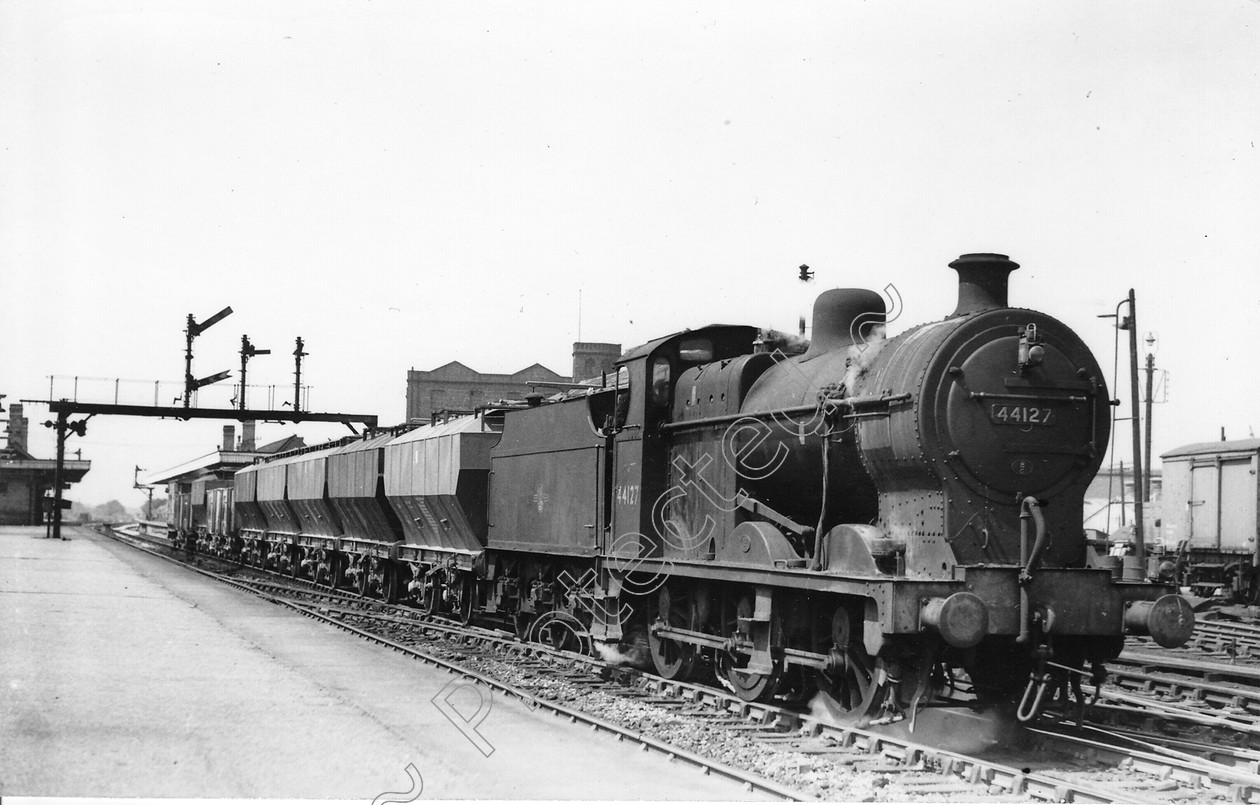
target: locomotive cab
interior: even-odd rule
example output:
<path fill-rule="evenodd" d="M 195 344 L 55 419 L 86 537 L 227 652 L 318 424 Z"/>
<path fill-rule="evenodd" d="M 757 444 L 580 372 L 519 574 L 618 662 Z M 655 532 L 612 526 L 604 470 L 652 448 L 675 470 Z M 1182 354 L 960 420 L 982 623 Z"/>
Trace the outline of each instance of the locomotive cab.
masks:
<path fill-rule="evenodd" d="M 677 469 L 671 462 L 671 425 L 679 406 L 680 378 L 698 367 L 738 361 L 752 353 L 759 329 L 751 326 L 713 325 L 661 338 L 627 352 L 617 364 L 630 390 L 625 420 L 612 437 L 611 456 L 612 516 L 609 525 L 609 544 L 619 546 L 615 553 L 624 554 L 628 546 L 633 554 L 644 557 L 661 557 L 671 551 L 666 535 L 660 516 Z M 719 392 L 713 404 L 724 407 L 728 404 Z M 629 545 L 638 542 L 637 552 Z"/>

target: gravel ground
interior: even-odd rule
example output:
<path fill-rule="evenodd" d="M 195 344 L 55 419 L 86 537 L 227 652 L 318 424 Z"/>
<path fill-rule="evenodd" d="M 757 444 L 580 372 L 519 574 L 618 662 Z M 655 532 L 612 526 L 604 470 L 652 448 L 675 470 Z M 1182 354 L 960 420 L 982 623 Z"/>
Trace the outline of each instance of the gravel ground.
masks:
<path fill-rule="evenodd" d="M 929 787 L 960 788 L 962 779 L 948 780 L 925 768 L 899 767 L 892 761 L 875 756 L 842 755 L 844 762 L 837 762 L 827 756 L 793 751 L 790 746 L 772 745 L 755 739 L 747 729 L 730 729 L 675 707 L 665 707 L 611 690 L 597 689 L 496 658 L 489 658 L 444 640 L 421 636 L 417 630 L 396 626 L 384 630 L 369 619 L 347 618 L 365 628 L 520 689 L 541 700 L 560 703 L 646 735 L 667 744 L 761 776 L 820 799 L 854 802 L 971 801 L 986 789 L 970 787 L 965 791 L 931 791 Z M 819 739 L 802 737 L 800 743 L 818 745 Z"/>

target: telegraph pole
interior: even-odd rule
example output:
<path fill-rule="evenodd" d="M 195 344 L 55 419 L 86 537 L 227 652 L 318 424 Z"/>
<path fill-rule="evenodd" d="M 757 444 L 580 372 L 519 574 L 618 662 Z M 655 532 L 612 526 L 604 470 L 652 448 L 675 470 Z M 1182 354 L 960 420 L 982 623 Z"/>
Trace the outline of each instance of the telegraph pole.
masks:
<path fill-rule="evenodd" d="M 1133 453 L 1133 474 L 1135 485 L 1134 547 L 1139 567 L 1145 568 L 1146 557 L 1144 535 L 1144 520 L 1140 497 L 1144 488 L 1142 474 L 1142 457 L 1141 406 L 1139 395 L 1139 380 L 1135 292 L 1131 287 L 1128 296 L 1129 314 L 1121 324 L 1121 329 L 1128 329 L 1129 333 L 1132 437 Z"/>

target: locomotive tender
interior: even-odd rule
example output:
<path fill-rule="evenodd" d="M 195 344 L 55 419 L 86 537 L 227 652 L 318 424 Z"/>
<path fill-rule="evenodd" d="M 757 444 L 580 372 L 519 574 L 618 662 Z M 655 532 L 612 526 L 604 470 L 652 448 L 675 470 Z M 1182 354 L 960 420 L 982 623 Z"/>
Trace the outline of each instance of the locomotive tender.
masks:
<path fill-rule="evenodd" d="M 628 351 L 601 385 L 401 431 L 379 432 L 257 463 L 237 472 L 232 492 L 235 525 L 201 526 L 197 546 L 335 586 L 346 584 L 390 600 L 413 599 L 431 612 L 498 621 L 522 636 L 583 650 L 614 645 L 674 680 L 709 673 L 748 700 L 822 693 L 866 723 L 912 717 L 963 669 L 982 700 L 1019 701 L 1022 719 L 1036 714 L 1047 690 L 1080 683 L 1076 671 L 1118 656 L 1126 634 L 1149 635 L 1164 647 L 1184 644 L 1195 624 L 1190 605 L 1165 585 L 1095 566 L 1082 529 L 1082 497 L 1106 450 L 1111 405 L 1098 364 L 1075 332 L 1044 313 L 1007 306 L 1007 274 L 1019 266 L 998 254 L 967 254 L 950 264 L 960 275 L 958 306 L 949 316 L 886 339 L 883 297 L 859 288 L 824 292 L 815 305 L 811 343 L 802 354 L 785 355 L 749 326 L 715 325 L 667 336 Z"/>

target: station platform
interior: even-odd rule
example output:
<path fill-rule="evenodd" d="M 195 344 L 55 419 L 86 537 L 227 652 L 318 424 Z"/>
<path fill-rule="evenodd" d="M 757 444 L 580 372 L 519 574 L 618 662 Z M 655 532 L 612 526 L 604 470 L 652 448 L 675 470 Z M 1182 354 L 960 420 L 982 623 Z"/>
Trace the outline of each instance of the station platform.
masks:
<path fill-rule="evenodd" d="M 370 802 L 388 793 L 393 802 L 440 799 L 581 800 L 723 800 L 760 798 L 732 782 L 708 776 L 501 696 L 489 698 L 491 710 L 476 728 L 486 747 L 469 740 L 431 701 L 457 678 L 84 529 L 67 529 L 68 542 L 42 539 L 43 528 L 0 527 L 0 795 L 7 797 L 92 797 L 326 799 Z M 459 711 L 476 708 L 476 693 L 447 699 Z M 424 789 L 418 791 L 407 766 L 419 774 Z"/>

